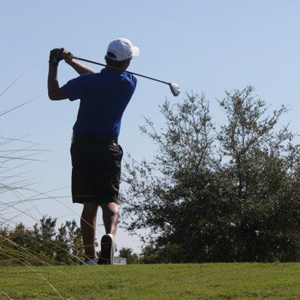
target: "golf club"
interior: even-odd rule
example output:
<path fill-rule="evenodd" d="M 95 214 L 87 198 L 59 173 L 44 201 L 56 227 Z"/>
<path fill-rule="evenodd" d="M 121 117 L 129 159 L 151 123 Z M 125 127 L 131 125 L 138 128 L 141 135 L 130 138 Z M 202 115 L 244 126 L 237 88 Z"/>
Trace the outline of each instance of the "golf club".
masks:
<path fill-rule="evenodd" d="M 174 83 L 169 83 L 165 81 L 160 80 L 150 77 L 136 73 L 128 71 L 123 71 L 125 72 L 148 79 L 162 83 L 166 84 L 170 87 L 171 91 L 174 96 L 178 96 L 180 93 L 180 87 L 178 84 Z M 100 63 L 82 58 L 74 56 L 71 58 L 78 60 L 94 64 L 99 65 L 105 67 L 111 67 L 104 64 Z"/>

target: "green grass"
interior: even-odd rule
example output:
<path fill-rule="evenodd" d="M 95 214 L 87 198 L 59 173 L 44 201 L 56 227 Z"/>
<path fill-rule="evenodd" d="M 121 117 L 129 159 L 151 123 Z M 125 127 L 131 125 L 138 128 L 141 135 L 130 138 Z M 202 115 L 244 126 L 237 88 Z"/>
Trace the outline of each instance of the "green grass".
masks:
<path fill-rule="evenodd" d="M 0 267 L 0 299 L 87 299 L 127 299 L 134 300 L 151 299 L 155 300 L 176 299 L 184 300 L 191 299 L 227 300 L 234 299 L 238 300 L 255 299 L 274 299 L 279 300 L 300 299 L 300 264 L 295 263 L 281 264 L 237 263 L 233 264 L 200 264 L 138 265 L 116 266 L 82 266 L 60 267 Z"/>

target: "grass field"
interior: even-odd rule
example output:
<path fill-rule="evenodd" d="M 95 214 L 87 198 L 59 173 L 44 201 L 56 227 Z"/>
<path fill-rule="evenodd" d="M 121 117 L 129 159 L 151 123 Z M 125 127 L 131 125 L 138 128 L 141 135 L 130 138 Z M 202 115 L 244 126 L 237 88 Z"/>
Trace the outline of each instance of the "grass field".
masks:
<path fill-rule="evenodd" d="M 213 300 L 220 299 L 224 300 L 237 299 L 280 299 L 284 300 L 295 299 L 300 299 L 300 264 L 295 263 L 279 264 L 237 263 L 233 264 L 195 264 L 143 265 L 109 266 L 28 267 L 0 267 L 0 299 L 104 299 L 153 299 L 157 300 L 172 299 L 209 299 Z"/>

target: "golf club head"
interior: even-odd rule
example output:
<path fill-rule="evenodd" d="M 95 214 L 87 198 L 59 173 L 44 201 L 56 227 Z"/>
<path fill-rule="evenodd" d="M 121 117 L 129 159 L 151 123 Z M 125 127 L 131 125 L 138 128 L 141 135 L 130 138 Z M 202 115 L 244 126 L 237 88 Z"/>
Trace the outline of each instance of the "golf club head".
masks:
<path fill-rule="evenodd" d="M 170 83 L 169 85 L 172 93 L 175 97 L 179 95 L 180 93 L 180 86 L 178 84 L 174 83 Z"/>

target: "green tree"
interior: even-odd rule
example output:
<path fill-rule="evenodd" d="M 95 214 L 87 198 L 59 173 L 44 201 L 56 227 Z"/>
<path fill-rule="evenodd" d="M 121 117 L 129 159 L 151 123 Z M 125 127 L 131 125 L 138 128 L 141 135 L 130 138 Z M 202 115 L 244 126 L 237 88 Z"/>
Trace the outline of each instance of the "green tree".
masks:
<path fill-rule="evenodd" d="M 67 221 L 58 228 L 58 234 L 56 235 L 56 239 L 55 246 L 56 244 L 57 261 L 65 264 L 69 264 L 73 263 L 77 261 L 78 263 L 78 258 L 83 259 L 84 257 L 82 239 L 81 231 L 77 224 L 75 220 Z"/>
<path fill-rule="evenodd" d="M 126 258 L 127 264 L 131 264 L 138 263 L 139 259 L 138 255 L 132 252 L 134 251 L 130 248 L 124 248 L 124 247 L 119 250 L 119 256 L 122 258 Z"/>
<path fill-rule="evenodd" d="M 226 98 L 219 102 L 227 119 L 226 123 L 218 129 L 213 125 L 209 110 L 209 105 L 204 96 L 190 95 L 183 102 L 172 105 L 167 101 L 162 105 L 161 110 L 166 122 L 166 128 L 158 132 L 152 122 L 146 118 L 146 125 L 141 128 L 157 145 L 157 153 L 152 162 L 144 161 L 140 163 L 132 160 L 126 164 L 127 174 L 124 180 L 129 184 L 124 209 L 131 219 L 127 226 L 129 230 L 148 229 L 149 234 L 146 240 L 151 247 L 146 249 L 157 262 L 249 261 L 300 260 L 299 246 L 300 236 L 298 231 L 300 218 L 299 179 L 299 147 L 293 144 L 294 135 L 285 127 L 279 131 L 275 128 L 280 118 L 286 111 L 285 106 L 268 116 L 266 102 L 252 96 L 253 88 L 249 87 L 243 90 L 226 93 Z"/>
<path fill-rule="evenodd" d="M 288 110 L 284 107 L 274 111 L 271 116 L 266 116 L 267 108 L 265 102 L 252 96 L 253 88 L 250 87 L 241 92 L 237 91 L 233 94 L 227 93 L 226 98 L 219 103 L 227 116 L 227 124 L 222 127 L 218 136 L 221 146 L 221 151 L 226 161 L 222 166 L 222 171 L 232 182 L 230 191 L 227 189 L 230 198 L 233 228 L 232 232 L 236 246 L 233 250 L 237 259 L 241 261 L 264 260 L 298 261 L 300 257 L 299 249 L 299 206 L 300 202 L 299 193 L 299 146 L 293 144 L 294 136 L 285 125 L 281 130 L 275 130 L 276 125 L 282 115 Z"/>
<path fill-rule="evenodd" d="M 0 261 L 5 264 L 28 264 L 33 265 L 56 264 L 67 264 L 78 263 L 80 259 L 83 259 L 83 249 L 81 237 L 81 232 L 75 221 L 76 220 L 67 221 L 56 230 L 56 224 L 57 220 L 51 217 L 43 216 L 39 223 L 34 224 L 33 229 L 26 228 L 22 223 L 16 225 L 14 229 L 0 228 Z"/>

